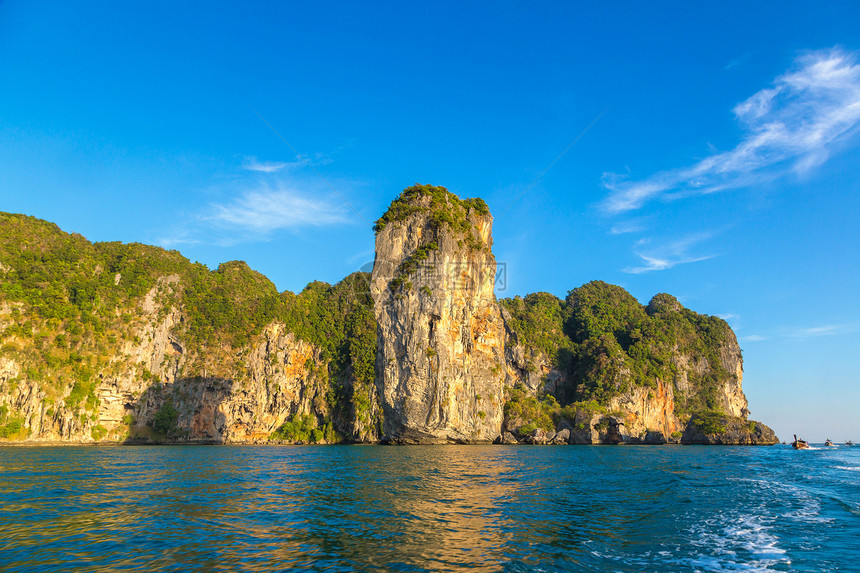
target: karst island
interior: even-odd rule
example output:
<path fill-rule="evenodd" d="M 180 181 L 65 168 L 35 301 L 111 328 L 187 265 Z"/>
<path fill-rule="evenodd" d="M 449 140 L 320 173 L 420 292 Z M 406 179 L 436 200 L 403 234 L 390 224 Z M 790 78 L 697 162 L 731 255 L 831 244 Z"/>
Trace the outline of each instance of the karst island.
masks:
<path fill-rule="evenodd" d="M 778 439 L 767 425 L 751 420 L 742 386 L 743 358 L 735 335 L 725 320 L 688 310 L 671 294 L 659 293 L 644 306 L 622 288 L 597 280 L 571 289 L 564 299 L 542 292 L 499 300 L 494 293 L 497 266 L 492 249 L 492 216 L 483 199 L 461 199 L 440 186 L 417 185 L 404 189 L 375 224 L 375 260 L 372 273 L 355 272 L 334 285 L 312 281 L 301 293 L 279 292 L 272 282 L 240 261 L 223 263 L 214 271 L 175 252 L 142 244 L 92 243 L 49 222 L 18 214 L 0 214 L 0 440 L 9 443 L 280 443 L 303 444 L 364 443 L 415 444 L 774 444 Z"/>

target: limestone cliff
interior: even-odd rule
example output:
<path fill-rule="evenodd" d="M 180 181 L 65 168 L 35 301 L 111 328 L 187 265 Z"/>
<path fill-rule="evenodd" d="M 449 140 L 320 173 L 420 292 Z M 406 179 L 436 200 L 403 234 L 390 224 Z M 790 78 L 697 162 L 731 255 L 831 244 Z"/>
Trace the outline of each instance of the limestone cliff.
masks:
<path fill-rule="evenodd" d="M 463 201 L 440 187 L 416 186 L 406 190 L 377 224 L 376 249 L 371 288 L 378 327 L 377 375 L 382 397 L 385 440 L 397 443 L 491 442 L 497 437 L 501 426 L 506 372 L 504 349 L 505 327 L 494 293 L 496 263 L 491 250 L 492 218 L 482 201 Z"/>
<path fill-rule="evenodd" d="M 163 309 L 154 301 L 157 290 L 165 285 L 176 285 L 176 277 L 166 277 L 145 296 L 138 319 L 131 327 L 131 335 L 97 374 L 89 396 L 83 400 L 75 399 L 76 385 L 57 391 L 23 374 L 16 360 L 0 358 L 0 398 L 18 418 L 29 442 L 159 441 L 182 442 L 253 442 L 268 441 L 272 433 L 293 418 L 312 417 L 307 423 L 320 429 L 322 437 L 313 441 L 339 441 L 342 437 L 332 430 L 332 406 L 325 395 L 333 389 L 320 348 L 295 336 L 283 324 L 271 323 L 249 344 L 240 348 L 223 348 L 216 354 L 238 356 L 240 360 L 228 367 L 211 365 L 215 361 L 183 346 L 178 327 L 186 318 L 177 308 Z M 161 427 L 154 427 L 154 422 L 166 409 L 172 412 Z M 200 368 L 191 367 L 195 362 L 204 365 Z"/>
<path fill-rule="evenodd" d="M 535 442 L 538 429 L 551 441 L 553 431 L 567 431 L 570 443 L 698 443 L 702 441 L 691 427 L 696 414 L 709 416 L 718 413 L 747 425 L 747 401 L 742 390 L 743 369 L 741 351 L 734 334 L 723 320 L 688 311 L 672 296 L 659 293 L 645 308 L 619 287 L 597 281 L 572 290 L 565 302 L 545 293 L 503 301 L 510 326 L 508 355 L 525 393 L 514 394 L 503 430 L 513 439 Z M 775 443 L 773 434 L 764 424 L 749 422 L 763 431 L 747 436 L 727 431 L 722 443 Z M 552 397 L 551 401 L 536 399 L 541 396 Z"/>
<path fill-rule="evenodd" d="M 215 272 L 189 261 L 177 253 L 143 245 L 89 242 L 34 217 L 0 214 L 0 439 L 33 442 L 243 442 L 276 441 L 294 442 L 373 441 L 378 439 L 380 410 L 374 382 L 376 331 L 368 289 L 369 274 L 355 273 L 334 286 L 312 282 L 301 294 L 279 293 L 270 281 L 241 262 L 224 263 Z"/>
<path fill-rule="evenodd" d="M 376 256 L 372 274 L 356 272 L 334 285 L 313 281 L 300 293 L 279 292 L 269 280 L 238 260 L 211 270 L 174 252 L 138 244 L 94 243 L 35 218 L 0 213 L 0 440 L 35 442 L 264 442 L 313 443 L 384 441 L 394 443 L 775 443 L 772 430 L 748 419 L 741 352 L 733 332 L 723 320 L 686 310 L 672 295 L 658 294 L 645 307 L 619 287 L 596 281 L 571 290 L 563 300 L 545 292 L 498 301 L 494 294 L 496 262 L 492 252 L 492 217 L 481 199 L 462 200 L 440 187 L 417 185 L 403 191 L 376 224 Z"/>

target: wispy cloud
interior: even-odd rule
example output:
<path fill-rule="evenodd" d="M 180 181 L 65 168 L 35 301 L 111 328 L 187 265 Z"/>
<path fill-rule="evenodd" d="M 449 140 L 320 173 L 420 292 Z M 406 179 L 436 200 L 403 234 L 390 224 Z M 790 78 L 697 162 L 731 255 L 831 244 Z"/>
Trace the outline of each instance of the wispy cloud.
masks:
<path fill-rule="evenodd" d="M 622 221 L 615 224 L 610 228 L 610 233 L 615 235 L 635 233 L 643 231 L 647 228 L 646 222 L 642 219 L 630 219 L 632 220 Z"/>
<path fill-rule="evenodd" d="M 786 339 L 803 340 L 831 336 L 843 336 L 860 332 L 860 323 L 856 322 L 849 322 L 847 323 L 837 323 L 812 326 L 794 327 L 782 327 L 776 328 L 763 334 L 755 334 L 738 337 L 742 341 L 756 342 L 765 340 Z"/>
<path fill-rule="evenodd" d="M 229 246 L 247 242 L 267 241 L 276 233 L 282 231 L 297 231 L 308 228 L 341 225 L 351 221 L 344 204 L 316 183 L 306 183 L 300 177 L 266 176 L 267 181 L 242 181 L 235 183 L 228 189 L 220 189 L 219 193 L 228 196 L 225 200 L 211 203 L 201 208 L 197 214 L 189 215 L 182 225 L 175 227 L 156 241 L 165 248 L 176 248 L 181 246 L 210 245 Z"/>
<path fill-rule="evenodd" d="M 711 233 L 699 233 L 682 238 L 654 245 L 649 239 L 644 239 L 637 242 L 634 251 L 644 264 L 640 266 L 624 268 L 623 272 L 634 274 L 639 274 L 647 272 L 667 270 L 681 264 L 686 264 L 706 260 L 714 257 L 716 255 L 694 255 L 690 253 L 696 245 L 711 237 Z"/>
<path fill-rule="evenodd" d="M 210 213 L 201 217 L 219 226 L 257 234 L 267 234 L 280 229 L 294 229 L 299 227 L 331 225 L 346 222 L 343 207 L 328 200 L 304 194 L 297 190 L 283 184 L 262 184 L 259 188 L 242 192 L 239 196 L 224 204 L 210 205 Z"/>
<path fill-rule="evenodd" d="M 859 325 L 855 323 L 845 323 L 841 324 L 829 324 L 810 327 L 789 328 L 783 330 L 782 334 L 787 337 L 794 338 L 812 338 L 826 336 L 842 335 L 857 331 Z"/>
<path fill-rule="evenodd" d="M 726 321 L 735 332 L 741 332 L 743 329 L 743 321 L 741 315 L 735 313 L 730 312 L 726 313 L 718 313 L 716 316 Z"/>
<path fill-rule="evenodd" d="M 730 70 L 736 67 L 743 65 L 750 56 L 751 54 L 747 53 L 729 62 L 724 68 L 724 70 Z"/>
<path fill-rule="evenodd" d="M 242 165 L 243 169 L 250 171 L 266 173 L 275 173 L 283 170 L 289 167 L 293 167 L 298 165 L 297 163 L 283 162 L 263 162 L 254 157 L 250 157 L 245 160 Z"/>
<path fill-rule="evenodd" d="M 322 153 L 316 153 L 309 156 L 299 156 L 296 161 L 262 161 L 253 156 L 247 157 L 242 161 L 242 169 L 249 171 L 265 174 L 270 174 L 286 172 L 291 172 L 306 167 L 311 167 L 325 165 L 331 162 L 330 157 Z"/>
<path fill-rule="evenodd" d="M 734 149 L 721 153 L 715 153 L 692 166 L 660 172 L 641 180 L 628 180 L 626 176 L 610 173 L 604 174 L 603 185 L 611 192 L 602 205 L 609 213 L 619 213 L 639 209 L 648 201 L 711 193 L 775 179 L 791 171 L 802 172 L 815 168 L 827 160 L 834 144 L 855 131 L 860 121 L 860 67 L 855 54 L 836 49 L 808 53 L 797 59 L 793 68 L 775 79 L 773 87 L 761 90 L 734 108 L 734 114 L 747 133 Z"/>

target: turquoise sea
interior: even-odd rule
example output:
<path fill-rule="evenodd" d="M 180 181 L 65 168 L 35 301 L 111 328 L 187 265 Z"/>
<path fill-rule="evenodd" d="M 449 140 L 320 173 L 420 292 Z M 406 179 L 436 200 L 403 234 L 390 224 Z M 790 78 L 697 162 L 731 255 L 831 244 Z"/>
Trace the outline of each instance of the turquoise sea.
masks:
<path fill-rule="evenodd" d="M 860 571 L 860 446 L 794 451 L 787 447 L 605 446 L 564 447 L 446 446 L 387 447 L 383 446 L 156 446 L 150 447 L 0 447 L 0 571 L 458 571 Z"/>

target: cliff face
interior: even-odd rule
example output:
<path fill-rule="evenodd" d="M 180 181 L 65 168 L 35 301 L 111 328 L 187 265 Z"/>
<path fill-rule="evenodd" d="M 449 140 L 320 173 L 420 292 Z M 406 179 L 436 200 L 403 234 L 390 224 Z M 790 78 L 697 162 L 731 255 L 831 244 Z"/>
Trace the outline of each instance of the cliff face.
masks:
<path fill-rule="evenodd" d="M 322 358 L 320 349 L 288 332 L 283 324 L 271 324 L 249 345 L 212 354 L 240 355 L 240 363 L 231 368 L 203 368 L 200 375 L 186 376 L 190 363 L 206 361 L 199 354 L 184 347 L 175 331 L 185 318 L 177 308 L 163 309 L 156 300 L 157 290 L 176 283 L 176 277 L 166 277 L 146 295 L 140 310 L 140 319 L 132 328 L 132 334 L 97 377 L 89 403 L 76 402 L 74 385 L 52 399 L 49 387 L 22 376 L 21 366 L 14 360 L 0 358 L 0 388 L 6 392 L 0 399 L 20 420 L 28 441 L 39 442 L 150 441 L 240 443 L 268 441 L 273 432 L 294 417 L 308 417 L 314 420 L 331 420 L 333 411 L 325 396 L 332 390 L 327 373 L 327 361 Z M 172 412 L 159 427 L 153 425 L 164 411 Z M 319 443 L 334 435 L 330 428 Z"/>
<path fill-rule="evenodd" d="M 688 311 L 671 295 L 657 294 L 646 308 L 621 288 L 595 281 L 572 291 L 564 302 L 546 293 L 502 301 L 509 326 L 508 363 L 514 379 L 527 394 L 552 397 L 552 401 L 528 399 L 521 393 L 514 393 L 503 429 L 509 436 L 506 441 L 544 442 L 563 430 L 569 443 L 703 443 L 691 426 L 696 414 L 726 416 L 726 427 L 745 427 L 749 413 L 742 389 L 743 372 L 741 351 L 734 334 L 723 320 Z M 771 430 L 759 423 L 760 432 L 747 435 L 727 430 L 719 443 L 775 443 Z"/>
<path fill-rule="evenodd" d="M 0 214 L 0 439 L 33 442 L 254 442 L 327 443 L 343 441 L 409 443 L 774 443 L 776 438 L 767 426 L 748 420 L 741 351 L 733 332 L 724 321 L 687 310 L 671 295 L 658 294 L 645 307 L 622 288 L 595 281 L 572 290 L 564 301 L 546 292 L 497 301 L 494 294 L 496 262 L 492 252 L 492 217 L 481 199 L 462 200 L 440 187 L 415 186 L 405 190 L 376 224 L 376 258 L 372 274 L 354 273 L 335 285 L 313 282 L 300 293 L 278 292 L 270 281 L 241 262 L 224 263 L 214 272 L 173 252 L 136 244 L 92 243 L 35 218 Z"/>
<path fill-rule="evenodd" d="M 683 353 L 676 349 L 670 359 L 675 373 L 666 380 L 658 378 L 653 387 L 633 386 L 622 393 L 610 398 L 607 409 L 612 412 L 624 412 L 619 418 L 623 425 L 618 429 L 622 441 L 634 443 L 658 440 L 678 442 L 689 422 L 689 411 L 683 407 L 687 396 L 695 397 L 707 391 L 694 381 L 701 380 L 715 373 L 708 360 Z M 712 393 L 714 398 L 711 408 L 734 417 L 746 419 L 749 413 L 746 398 L 742 390 L 743 372 L 741 350 L 733 333 L 720 345 L 718 354 L 720 362 L 718 369 L 721 373 Z M 676 404 L 676 393 L 678 393 L 681 403 Z"/>
<path fill-rule="evenodd" d="M 502 420 L 506 367 L 504 352 L 505 328 L 494 294 L 496 263 L 491 251 L 491 217 L 483 206 L 462 201 L 441 188 L 417 187 L 405 191 L 401 198 L 402 216 L 393 216 L 378 230 L 371 288 L 378 327 L 377 373 L 382 395 L 385 440 L 400 443 L 487 442 L 497 438 Z"/>
<path fill-rule="evenodd" d="M 114 390 L 126 397 L 122 401 L 123 415 L 133 417 L 129 430 L 129 439 L 147 440 L 153 438 L 153 423 L 168 406 L 175 411 L 175 418 L 165 437 L 173 441 L 191 441 L 243 443 L 269 441 L 269 436 L 285 423 L 297 416 L 311 416 L 317 419 L 330 419 L 332 412 L 324 397 L 329 388 L 325 362 L 320 355 L 320 349 L 286 332 L 283 324 L 268 325 L 256 343 L 237 351 L 245 355 L 243 366 L 246 370 L 241 377 L 229 377 L 223 372 L 213 376 L 178 377 L 166 371 L 163 381 L 130 393 L 141 397 L 129 400 L 129 388 L 123 388 L 125 380 L 115 380 Z M 177 369 L 181 367 L 181 357 L 177 362 Z"/>
<path fill-rule="evenodd" d="M 301 294 L 279 293 L 271 282 L 241 262 L 224 263 L 214 272 L 175 253 L 139 244 L 92 243 L 35 218 L 0 213 L 0 439 L 35 442 L 244 442 L 273 441 L 316 443 L 350 440 L 371 441 L 378 440 L 380 409 L 374 382 L 376 331 L 368 289 L 369 275 L 356 272 L 334 286 L 312 282 Z"/>

